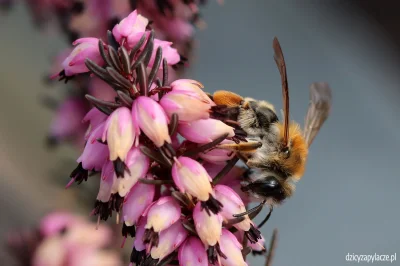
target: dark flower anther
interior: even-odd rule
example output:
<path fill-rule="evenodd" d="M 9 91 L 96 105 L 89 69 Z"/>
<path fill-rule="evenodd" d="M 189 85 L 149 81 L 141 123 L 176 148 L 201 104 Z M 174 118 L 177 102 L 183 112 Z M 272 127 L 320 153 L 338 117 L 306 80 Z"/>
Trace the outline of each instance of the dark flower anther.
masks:
<path fill-rule="evenodd" d="M 122 227 L 122 236 L 124 236 L 126 238 L 128 235 L 133 238 L 135 237 L 136 231 L 135 226 L 128 226 L 124 223 Z"/>
<path fill-rule="evenodd" d="M 77 167 L 70 173 L 71 180 L 67 185 L 66 187 L 68 188 L 73 182 L 77 182 L 75 183 L 80 184 L 84 181 L 87 181 L 88 177 L 88 170 L 84 169 L 82 165 L 82 163 L 79 163 Z"/>

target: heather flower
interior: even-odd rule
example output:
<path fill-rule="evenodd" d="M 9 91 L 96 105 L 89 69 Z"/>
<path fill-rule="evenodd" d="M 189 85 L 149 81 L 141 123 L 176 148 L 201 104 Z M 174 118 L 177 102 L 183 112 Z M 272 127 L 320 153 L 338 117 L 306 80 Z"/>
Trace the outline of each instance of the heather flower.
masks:
<path fill-rule="evenodd" d="M 203 209 L 200 202 L 196 204 L 193 213 L 193 218 L 195 226 L 196 231 L 199 237 L 205 246 L 208 250 L 208 254 L 212 254 L 212 256 L 208 258 L 211 265 L 217 261 L 217 254 L 222 257 L 227 256 L 221 251 L 219 243 L 222 227 L 222 222 L 223 220 L 220 214 L 209 213 Z"/>
<path fill-rule="evenodd" d="M 181 215 L 181 208 L 178 203 L 173 197 L 168 196 L 161 198 L 157 201 L 152 204 L 149 208 L 143 215 L 147 217 L 147 221 L 145 227 L 146 231 L 145 234 L 144 241 L 152 246 L 158 246 L 159 240 L 159 233 L 168 228 L 173 224 L 178 221 Z"/>
<path fill-rule="evenodd" d="M 181 246 L 179 250 L 178 258 L 181 265 L 189 265 L 208 266 L 208 259 L 206 250 L 203 244 L 199 238 L 192 236 L 190 236 Z"/>
<path fill-rule="evenodd" d="M 124 223 L 123 227 L 123 235 L 126 237 L 129 233 L 132 238 L 135 236 L 135 226 L 143 213 L 147 208 L 153 201 L 155 193 L 155 185 L 139 183 L 136 183 L 131 189 L 129 193 L 126 197 L 122 210 Z"/>
<path fill-rule="evenodd" d="M 114 174 L 113 171 L 113 166 L 111 162 L 107 162 L 109 163 L 104 164 L 101 174 L 99 191 L 96 200 L 99 202 L 103 203 L 107 206 L 109 202 L 112 195 L 118 192 L 118 180 Z"/>
<path fill-rule="evenodd" d="M 207 119 L 210 117 L 211 99 L 205 100 L 203 96 L 195 92 L 184 90 L 173 90 L 166 94 L 160 101 L 161 106 L 162 106 L 169 117 L 174 113 L 178 114 L 180 121 L 185 122 L 190 122 L 195 121 L 201 119 Z"/>
<path fill-rule="evenodd" d="M 171 143 L 171 139 L 168 130 L 168 124 L 167 117 L 164 111 L 160 105 L 155 101 L 148 97 L 141 96 L 137 98 L 133 107 L 132 112 L 136 113 L 137 124 L 146 136 L 158 147 L 164 146 L 164 142 Z"/>
<path fill-rule="evenodd" d="M 183 227 L 181 222 L 178 221 L 166 229 L 159 233 L 159 237 L 158 244 L 152 247 L 150 251 L 150 255 L 151 259 L 155 260 L 158 262 L 160 262 L 177 249 L 178 249 L 181 244 L 186 238 L 188 234 L 187 230 Z"/>
<path fill-rule="evenodd" d="M 246 212 L 245 206 L 239 195 L 235 193 L 232 189 L 227 186 L 222 185 L 218 185 L 214 188 L 217 200 L 219 200 L 223 206 L 221 213 L 221 215 L 227 222 L 236 214 Z M 250 219 L 248 215 L 243 216 L 243 221 L 234 224 L 233 226 L 240 230 L 244 231 L 246 236 L 251 243 L 256 243 L 261 237 L 260 231 L 254 227 L 253 223 Z"/>
<path fill-rule="evenodd" d="M 81 155 L 77 160 L 78 163 L 81 163 L 84 169 L 96 171 L 100 171 L 105 163 L 108 157 L 108 146 L 101 143 L 97 140 L 101 138 L 104 128 L 105 124 L 103 123 L 96 127 L 90 135 L 83 151 Z"/>
<path fill-rule="evenodd" d="M 118 192 L 121 197 L 125 197 L 129 192 L 133 186 L 137 183 L 138 179 L 144 177 L 148 171 L 150 163 L 149 158 L 142 153 L 139 148 L 133 147 L 128 153 L 125 162 L 126 171 L 124 173 L 124 169 L 120 169 L 116 168 L 115 170 L 116 174 L 123 177 L 118 182 Z"/>
<path fill-rule="evenodd" d="M 137 13 L 137 10 L 135 10 L 127 17 L 122 20 L 116 25 L 114 27 L 112 31 L 116 41 L 120 43 L 125 39 L 127 42 L 129 48 L 133 48 L 140 39 L 145 31 L 148 23 L 148 19 L 144 17 Z"/>
<path fill-rule="evenodd" d="M 134 142 L 135 134 L 131 113 L 129 109 L 125 107 L 120 107 L 111 114 L 107 120 L 106 123 L 102 138 L 103 142 L 107 140 L 107 144 L 109 148 L 110 152 L 110 160 L 120 164 L 125 161 L 125 159 Z M 121 176 L 122 172 L 118 171 L 118 176 Z"/>
<path fill-rule="evenodd" d="M 197 143 L 203 143 L 203 144 L 211 142 L 224 134 L 228 134 L 227 137 L 231 137 L 235 136 L 234 129 L 231 127 L 223 123 L 222 121 L 214 119 L 203 119 L 197 120 L 179 125 L 178 132 L 186 139 L 192 142 Z"/>
<path fill-rule="evenodd" d="M 179 157 L 173 166 L 172 170 L 172 174 L 174 182 L 181 192 L 185 193 L 186 192 L 197 198 L 199 200 L 203 202 L 202 207 L 207 209 L 208 214 L 210 211 L 216 214 L 221 210 L 221 204 L 214 198 L 211 183 L 210 185 L 211 178 L 201 164 L 194 160 L 187 157 Z"/>
<path fill-rule="evenodd" d="M 220 238 L 220 245 L 221 251 L 225 254 L 227 254 L 227 256 L 221 256 L 221 259 L 222 265 L 227 266 L 246 266 L 248 265 L 243 258 L 242 252 L 241 252 L 243 248 L 234 235 L 226 229 L 222 229 L 222 234 Z"/>
<path fill-rule="evenodd" d="M 259 240 L 255 243 L 248 242 L 247 245 L 251 248 L 253 256 L 254 255 L 262 255 L 266 253 L 267 251 L 265 245 L 265 239 L 261 234 L 261 239 L 257 239 Z M 244 235 L 242 231 L 236 231 L 234 234 L 239 243 L 243 242 L 243 239 Z"/>
<path fill-rule="evenodd" d="M 89 71 L 85 64 L 85 60 L 88 58 L 94 62 L 100 65 L 105 64 L 100 54 L 98 46 L 98 38 L 82 38 L 76 40 L 72 45 L 76 46 L 68 57 L 64 60 L 62 64 L 63 70 L 61 76 L 67 76 L 67 77 L 82 73 L 88 72 Z"/>
<path fill-rule="evenodd" d="M 216 105 L 210 99 L 208 95 L 203 91 L 204 85 L 198 81 L 189 79 L 180 79 L 173 81 L 171 84 L 171 90 L 176 91 L 184 91 L 191 92 L 192 94 L 213 106 Z"/>
<path fill-rule="evenodd" d="M 163 52 L 163 58 L 165 58 L 170 65 L 174 65 L 180 62 L 181 58 L 179 54 L 177 49 L 172 47 L 173 43 L 171 42 L 155 39 L 154 42 L 154 51 L 157 51 L 158 47 L 162 48 Z M 156 54 L 157 53 L 153 53 L 151 57 L 150 56 L 149 66 L 153 66 L 155 60 Z M 160 66 L 161 68 L 164 66 Z"/>
<path fill-rule="evenodd" d="M 136 263 L 136 265 L 139 265 L 144 259 L 146 255 L 146 245 L 144 241 L 144 237 L 146 229 L 145 230 L 146 221 L 146 217 L 142 217 L 138 222 L 136 226 L 136 235 L 134 241 L 132 252 L 130 258 L 130 262 L 131 262 L 130 266 L 132 266 L 132 263 Z"/>

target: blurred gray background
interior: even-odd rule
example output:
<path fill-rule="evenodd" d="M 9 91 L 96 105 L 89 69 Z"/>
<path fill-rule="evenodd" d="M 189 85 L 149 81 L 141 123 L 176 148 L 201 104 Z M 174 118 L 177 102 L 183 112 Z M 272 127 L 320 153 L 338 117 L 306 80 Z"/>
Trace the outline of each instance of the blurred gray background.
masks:
<path fill-rule="evenodd" d="M 399 112 L 400 80 L 399 76 L 400 56 L 390 35 L 363 11 L 351 10 L 345 1 L 274 1 L 256 0 L 250 1 L 226 0 L 223 7 L 211 0 L 202 13 L 208 27 L 197 33 L 197 53 L 186 76 L 201 81 L 208 91 L 226 89 L 255 98 L 268 100 L 279 109 L 281 105 L 280 77 L 273 58 L 272 41 L 275 35 L 279 38 L 287 63 L 291 102 L 291 118 L 302 123 L 308 104 L 308 89 L 311 82 L 328 81 L 333 89 L 333 105 L 332 114 L 311 147 L 307 171 L 291 200 L 275 210 L 270 220 L 262 230 L 268 241 L 274 228 L 279 228 L 278 246 L 273 266 L 300 265 L 332 266 L 357 264 L 344 260 L 347 254 L 399 254 L 393 265 L 400 265 L 399 203 L 400 199 Z M 66 44 L 55 35 L 45 35 L 35 30 L 25 9 L 20 6 L 6 16 L 0 16 L 0 59 L 0 178 L 1 237 L 13 227 L 28 226 L 34 222 L 45 212 L 56 207 L 72 208 L 79 205 L 73 190 L 67 191 L 59 188 L 50 178 L 67 179 L 69 172 L 60 172 L 54 175 L 54 169 L 62 163 L 64 158 L 75 155 L 73 149 L 64 147 L 54 152 L 46 151 L 43 141 L 52 114 L 39 103 L 38 96 L 58 88 L 47 89 L 42 82 L 42 75 L 48 68 L 48 58 Z M 264 258 L 258 257 L 250 259 L 251 265 L 262 265 Z M 375 261 L 375 265 L 389 265 Z"/>

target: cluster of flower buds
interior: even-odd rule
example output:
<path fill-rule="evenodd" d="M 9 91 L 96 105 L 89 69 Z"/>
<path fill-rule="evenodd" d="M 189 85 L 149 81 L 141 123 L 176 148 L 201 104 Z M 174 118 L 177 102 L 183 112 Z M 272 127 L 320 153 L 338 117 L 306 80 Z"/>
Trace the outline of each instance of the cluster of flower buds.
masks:
<path fill-rule="evenodd" d="M 92 38 L 84 38 L 76 41 L 77 46 L 67 58 L 60 74 L 62 79 L 85 72 L 101 80 L 114 90 L 115 95 L 112 100 L 103 100 L 90 95 L 85 96 L 93 106 L 82 121 L 88 126 L 85 136 L 86 143 L 76 168 L 72 171 L 69 186 L 75 182 L 80 183 L 99 174 L 100 187 L 92 214 L 98 216 L 98 221 L 108 219 L 115 213 L 118 221 L 123 220 L 122 232 L 123 238 L 135 237 L 130 263 L 138 265 L 165 265 L 177 259 L 180 265 L 247 265 L 243 253 L 249 252 L 250 243 L 255 251 L 265 251 L 263 237 L 252 221 L 253 215 L 233 216 L 245 213 L 249 200 L 240 189 L 239 180 L 244 171 L 235 165 L 238 160 L 234 153 L 220 148 L 220 143 L 239 141 L 234 128 L 210 116 L 215 104 L 197 80 L 181 79 L 168 82 L 168 65 L 180 62 L 179 54 L 167 43 L 155 39 L 153 30 L 147 28 L 147 19 L 134 12 L 115 26 L 112 32 L 108 32 L 108 43 Z M 245 249 L 238 239 L 249 243 Z"/>
<path fill-rule="evenodd" d="M 77 122 L 83 118 L 82 113 L 87 113 L 90 107 L 82 96 L 88 93 L 98 98 L 111 101 L 115 95 L 108 85 L 97 78 L 88 79 L 86 75 L 75 75 L 79 73 L 83 73 L 86 69 L 80 60 L 86 56 L 101 65 L 102 59 L 96 50 L 98 44 L 97 38 L 105 40 L 109 38 L 106 33 L 110 29 L 116 41 L 125 40 L 124 47 L 128 50 L 140 41 L 146 25 L 151 24 L 154 31 L 154 48 L 162 47 L 164 54 L 174 54 L 173 58 L 169 56 L 169 81 L 174 80 L 176 76 L 181 74 L 183 68 L 177 68 L 178 65 L 183 63 L 191 54 L 195 25 L 200 25 L 199 6 L 205 3 L 205 1 L 193 0 L 189 1 L 183 0 L 139 0 L 135 1 L 125 0 L 81 0 L 71 1 L 49 0 L 44 1 L 36 0 L 28 0 L 28 4 L 35 20 L 43 24 L 51 18 L 55 16 L 61 24 L 61 27 L 76 48 L 68 48 L 61 52 L 54 60 L 50 77 L 53 78 L 59 76 L 60 64 L 64 69 L 65 83 L 74 76 L 69 88 L 66 99 L 60 103 L 52 104 L 52 109 L 56 109 L 56 114 L 51 125 L 48 137 L 48 143 L 52 145 L 67 142 L 71 142 L 80 148 L 84 128 L 80 125 L 64 127 L 69 118 L 70 108 L 74 107 L 75 114 L 74 118 Z M 153 53 L 150 62 L 154 61 L 156 53 Z M 94 38 L 78 38 L 82 36 L 90 36 Z M 56 103 L 53 99 L 45 98 L 53 103 Z M 132 10 L 136 10 L 138 12 L 133 15 Z M 174 45 L 174 49 L 170 47 L 172 41 Z M 128 28 L 134 24 L 136 28 Z M 180 54 L 175 53 L 175 48 Z"/>
<path fill-rule="evenodd" d="M 80 217 L 67 212 L 53 212 L 44 217 L 36 229 L 23 232 L 13 233 L 10 234 L 6 245 L 21 265 L 44 266 L 78 266 L 82 265 L 117 266 L 123 265 L 121 257 L 116 250 L 111 249 L 114 241 L 114 236 L 112 230 L 105 225 L 101 225 L 96 229 L 94 224 Z"/>

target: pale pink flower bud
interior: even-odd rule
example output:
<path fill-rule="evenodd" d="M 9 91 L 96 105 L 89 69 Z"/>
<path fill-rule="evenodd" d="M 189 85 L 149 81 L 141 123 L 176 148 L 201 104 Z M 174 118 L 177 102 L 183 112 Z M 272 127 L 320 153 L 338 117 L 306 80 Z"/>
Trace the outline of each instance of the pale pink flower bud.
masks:
<path fill-rule="evenodd" d="M 191 236 L 182 244 L 179 250 L 178 257 L 181 266 L 182 265 L 190 265 L 207 266 L 209 265 L 207 256 L 206 249 L 200 239 L 194 236 Z"/>
<path fill-rule="evenodd" d="M 119 210 L 123 200 L 123 198 L 119 197 L 117 193 L 120 179 L 117 178 L 114 172 L 113 162 L 107 161 L 104 165 L 102 169 L 100 181 L 100 186 L 98 194 L 96 199 L 95 206 L 93 211 L 93 215 L 99 215 L 100 219 L 107 220 L 111 215 L 113 210 Z"/>
<path fill-rule="evenodd" d="M 193 211 L 193 217 L 195 225 L 196 231 L 204 245 L 209 246 L 213 246 L 217 245 L 221 235 L 222 225 L 223 218 L 218 214 L 213 214 L 215 213 L 208 214 L 205 209 L 203 209 L 200 202 L 198 202 L 195 207 Z"/>
<path fill-rule="evenodd" d="M 98 44 L 99 40 L 96 38 L 82 38 L 73 42 L 73 45 L 76 46 L 69 56 L 63 61 L 62 66 L 64 70 L 66 76 L 71 76 L 75 74 L 84 73 L 89 71 L 85 64 L 85 61 L 87 58 L 99 65 L 103 65 L 104 62 L 101 56 L 98 48 Z"/>
<path fill-rule="evenodd" d="M 201 164 L 194 160 L 190 158 L 181 156 L 177 159 L 172 168 L 172 176 L 175 183 L 179 190 L 184 193 L 188 193 L 195 197 L 199 200 L 203 202 L 202 206 L 206 208 L 208 212 L 218 213 L 221 208 L 221 204 L 213 197 L 213 193 L 210 181 L 211 179 L 207 172 Z"/>
<path fill-rule="evenodd" d="M 247 266 L 248 264 L 244 261 L 243 256 L 241 252 L 243 248 L 234 235 L 226 229 L 222 229 L 222 234 L 219 241 L 221 250 L 225 255 L 226 253 L 226 258 L 225 258 L 221 256 L 221 261 L 222 265 L 227 266 Z"/>
<path fill-rule="evenodd" d="M 211 107 L 212 106 L 216 105 L 204 91 L 203 92 L 204 85 L 198 81 L 189 79 L 180 79 L 173 81 L 171 84 L 171 89 L 174 91 L 187 91 L 193 93 L 194 93 L 200 98 L 205 101 L 210 103 Z"/>
<path fill-rule="evenodd" d="M 110 160 L 103 165 L 101 174 L 99 191 L 96 199 L 101 202 L 105 203 L 109 202 L 111 195 L 117 192 L 118 190 L 118 184 L 120 179 L 117 179 L 115 174 L 114 173 L 113 163 Z"/>
<path fill-rule="evenodd" d="M 232 219 L 233 215 L 242 213 L 246 211 L 246 207 L 240 197 L 230 188 L 224 185 L 216 185 L 214 188 L 215 193 L 215 197 L 223 204 L 223 209 L 222 207 L 221 216 L 225 219 Z M 245 220 L 241 222 L 234 225 L 237 229 L 245 231 L 249 230 L 252 223 L 248 216 L 249 215 L 245 215 Z"/>
<path fill-rule="evenodd" d="M 104 130 L 102 139 L 103 141 L 107 140 L 107 144 L 109 148 L 110 152 L 110 160 L 115 161 L 118 159 L 125 161 L 126 156 L 129 151 L 134 143 L 135 135 L 132 119 L 131 112 L 128 108 L 124 107 L 120 107 L 113 112 L 109 117 L 106 122 L 105 130 Z"/>
<path fill-rule="evenodd" d="M 210 197 L 211 192 L 212 194 L 211 178 L 201 164 L 194 160 L 188 157 L 180 156 L 174 164 L 172 168 L 172 173 L 173 179 L 175 183 L 181 192 L 186 193 L 186 192 L 197 198 L 201 201 L 207 201 Z"/>
<path fill-rule="evenodd" d="M 152 67 L 154 63 L 157 49 L 160 47 L 162 48 L 162 54 L 163 58 L 167 60 L 168 65 L 173 65 L 177 64 L 180 60 L 180 56 L 177 50 L 177 49 L 170 47 L 173 43 L 171 42 L 154 39 L 154 46 L 152 55 L 149 62 L 149 67 Z M 162 65 L 159 67 L 162 68 Z"/>
<path fill-rule="evenodd" d="M 150 252 L 152 258 L 161 260 L 170 254 L 180 246 L 182 242 L 186 239 L 188 234 L 187 230 L 183 227 L 181 222 L 178 221 L 166 229 L 159 233 L 159 241 L 157 246 L 153 246 Z"/>
<path fill-rule="evenodd" d="M 179 125 L 178 131 L 182 136 L 188 140 L 193 142 L 202 144 L 211 142 L 224 134 L 228 134 L 227 138 L 228 137 L 232 137 L 235 135 L 234 128 L 227 125 L 219 120 L 208 118 L 210 119 L 203 119 L 190 122 Z"/>
<path fill-rule="evenodd" d="M 221 216 L 226 220 L 234 218 L 233 215 L 242 213 L 246 211 L 245 205 L 239 195 L 229 187 L 224 185 L 218 185 L 214 188 L 216 199 L 224 205 L 221 212 Z M 238 229 L 244 231 L 246 236 L 251 243 L 255 243 L 261 238 L 261 234 L 259 230 L 255 228 L 253 223 L 247 214 L 243 217 L 246 218 L 242 222 L 234 224 L 233 226 Z"/>
<path fill-rule="evenodd" d="M 135 10 L 132 12 L 118 24 L 114 26 L 112 32 L 117 42 L 121 43 L 123 39 L 127 39 L 128 48 L 132 48 L 142 36 L 145 31 L 148 24 L 148 19 L 144 17 L 137 13 L 137 10 Z"/>
<path fill-rule="evenodd" d="M 134 147 L 128 152 L 125 162 L 126 167 L 128 170 L 123 173 L 123 178 L 120 178 L 118 186 L 118 193 L 121 197 L 125 197 L 125 196 L 137 182 L 139 178 L 143 178 L 146 174 L 148 170 L 150 165 L 150 161 L 148 157 L 143 154 L 140 150 L 140 148 Z"/>
<path fill-rule="evenodd" d="M 85 169 L 90 170 L 100 171 L 105 163 L 108 157 L 108 146 L 98 141 L 101 137 L 104 129 L 105 124 L 103 123 L 93 130 L 93 132 L 91 133 L 83 151 L 81 155 L 77 160 L 78 163 L 82 163 L 82 167 Z"/>
<path fill-rule="evenodd" d="M 181 208 L 178 202 L 174 198 L 170 196 L 166 196 L 161 198 L 157 201 L 152 204 L 149 208 L 143 215 L 147 217 L 147 222 L 145 226 L 146 229 L 151 229 L 157 233 L 162 231 L 169 227 L 177 221 L 178 221 L 181 215 Z"/>
<path fill-rule="evenodd" d="M 122 209 L 123 215 L 123 219 L 126 226 L 131 226 L 135 225 L 143 213 L 146 209 L 153 201 L 154 196 L 155 192 L 155 185 L 145 184 L 138 182 L 132 188 L 126 198 Z"/>
<path fill-rule="evenodd" d="M 235 156 L 235 152 L 229 150 L 223 149 L 214 148 L 204 152 L 199 153 L 199 157 L 204 160 L 204 161 L 209 162 L 216 164 L 221 164 L 225 166 L 226 162 L 231 159 Z M 229 140 L 225 140 L 220 143 L 223 144 L 234 143 L 233 141 Z"/>
<path fill-rule="evenodd" d="M 168 122 L 167 117 L 163 109 L 157 102 L 152 99 L 148 97 L 140 96 L 135 100 L 134 105 L 132 109 L 132 113 L 135 113 L 138 124 L 140 128 L 147 137 L 158 147 L 164 146 L 164 142 L 171 143 L 171 139 L 169 135 L 168 128 Z"/>
<path fill-rule="evenodd" d="M 210 109 L 211 105 L 209 100 L 204 100 L 201 96 L 196 93 L 187 91 L 174 90 L 164 95 L 160 102 L 161 105 L 169 117 L 171 117 L 173 113 L 177 113 L 180 121 L 185 122 L 189 122 L 201 119 L 206 119 L 210 117 Z"/>

